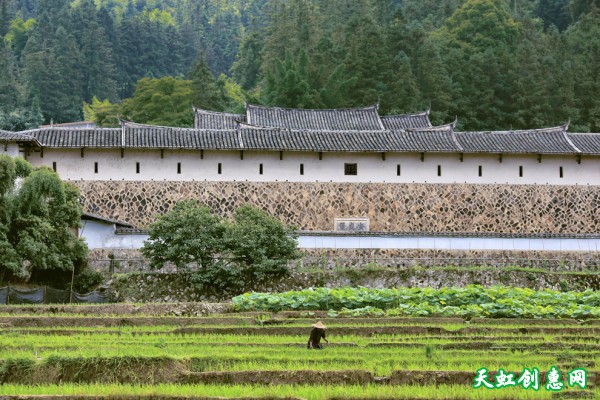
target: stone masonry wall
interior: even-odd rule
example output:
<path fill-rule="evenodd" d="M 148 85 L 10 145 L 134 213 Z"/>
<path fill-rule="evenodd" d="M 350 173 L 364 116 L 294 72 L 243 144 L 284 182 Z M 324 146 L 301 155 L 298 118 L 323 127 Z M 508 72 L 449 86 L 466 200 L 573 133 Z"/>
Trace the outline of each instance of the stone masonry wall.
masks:
<path fill-rule="evenodd" d="M 481 232 L 516 233 L 559 233 L 578 234 L 600 233 L 600 186 L 429 184 L 353 183 L 223 182 L 125 181 L 72 181 L 79 187 L 85 211 L 127 222 L 141 228 L 148 226 L 157 216 L 170 210 L 177 201 L 193 198 L 200 200 L 216 212 L 228 215 L 239 206 L 247 203 L 262 208 L 283 221 L 304 230 L 332 230 L 335 217 L 370 217 L 371 231 L 392 232 Z"/>

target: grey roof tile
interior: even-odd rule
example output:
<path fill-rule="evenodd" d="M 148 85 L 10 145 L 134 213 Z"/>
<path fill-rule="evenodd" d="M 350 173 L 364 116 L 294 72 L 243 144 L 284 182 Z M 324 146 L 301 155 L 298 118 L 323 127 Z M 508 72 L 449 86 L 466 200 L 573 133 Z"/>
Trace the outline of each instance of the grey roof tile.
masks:
<path fill-rule="evenodd" d="M 238 122 L 246 122 L 246 115 L 217 112 L 205 110 L 195 107 L 194 106 L 195 120 L 194 128 L 199 129 L 219 130 L 222 129 L 235 129 Z"/>
<path fill-rule="evenodd" d="M 380 117 L 385 129 L 396 130 L 412 128 L 420 128 L 431 127 L 432 125 L 429 119 L 429 111 L 419 113 L 402 115 L 384 116 Z"/>
<path fill-rule="evenodd" d="M 62 128 L 46 128 L 26 131 L 27 134 L 37 139 L 43 147 L 77 148 L 112 148 L 121 146 L 121 128 L 104 128 L 84 129 Z"/>
<path fill-rule="evenodd" d="M 2 130 L 0 130 L 0 141 L 7 142 L 37 142 L 35 138 L 30 135 L 24 133 L 20 133 Z"/>
<path fill-rule="evenodd" d="M 456 136 L 464 151 L 470 153 L 518 153 L 541 154 L 573 154 L 579 152 L 569 141 L 566 134 L 566 126 L 532 130 L 504 131 L 472 132 L 456 132 Z"/>
<path fill-rule="evenodd" d="M 246 108 L 247 120 L 249 124 L 266 127 L 275 127 L 289 129 L 340 131 L 379 130 L 383 130 L 384 127 L 377 111 L 377 105 L 362 108 L 344 109 L 291 109 L 261 106 L 248 104 Z"/>
<path fill-rule="evenodd" d="M 600 133 L 570 133 L 566 135 L 576 147 L 580 150 L 582 154 L 596 155 L 600 155 Z"/>

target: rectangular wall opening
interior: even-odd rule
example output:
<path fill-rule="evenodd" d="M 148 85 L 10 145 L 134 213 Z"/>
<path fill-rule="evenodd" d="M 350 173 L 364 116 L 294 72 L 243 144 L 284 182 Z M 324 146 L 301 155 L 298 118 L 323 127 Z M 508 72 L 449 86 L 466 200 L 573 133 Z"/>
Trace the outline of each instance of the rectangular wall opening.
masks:
<path fill-rule="evenodd" d="M 438 165 L 437 168 L 437 175 L 438 177 L 442 176 L 442 170 L 441 165 Z"/>
<path fill-rule="evenodd" d="M 138 162 L 136 162 L 136 173 L 139 174 L 140 172 L 140 163 Z"/>
<path fill-rule="evenodd" d="M 304 164 L 300 164 L 300 175 L 304 175 Z"/>
<path fill-rule="evenodd" d="M 519 177 L 523 177 L 523 166 L 519 166 Z"/>
<path fill-rule="evenodd" d="M 218 163 L 218 169 L 217 167 L 218 171 L 218 174 L 222 174 L 222 163 Z"/>
<path fill-rule="evenodd" d="M 481 177 L 482 177 L 482 166 L 480 166 L 482 165 L 478 166 L 478 176 Z"/>
<path fill-rule="evenodd" d="M 259 164 L 259 174 L 262 175 L 263 175 L 263 164 L 261 164 L 263 163 Z"/>
<path fill-rule="evenodd" d="M 181 164 L 179 161 L 177 164 L 177 174 L 181 174 Z"/>
<path fill-rule="evenodd" d="M 344 166 L 344 174 L 347 175 L 357 175 L 357 164 L 355 163 L 345 163 Z"/>
<path fill-rule="evenodd" d="M 55 173 L 57 170 L 57 163 L 55 162 L 52 163 L 52 168 Z"/>
<path fill-rule="evenodd" d="M 97 174 L 98 172 L 98 162 L 95 162 L 94 165 L 94 173 Z"/>
<path fill-rule="evenodd" d="M 563 167 L 561 165 L 559 168 L 559 177 L 562 178 L 564 177 L 563 171 Z"/>
<path fill-rule="evenodd" d="M 397 164 L 397 172 L 396 170 L 397 176 L 401 176 L 401 165 L 399 164 Z"/>

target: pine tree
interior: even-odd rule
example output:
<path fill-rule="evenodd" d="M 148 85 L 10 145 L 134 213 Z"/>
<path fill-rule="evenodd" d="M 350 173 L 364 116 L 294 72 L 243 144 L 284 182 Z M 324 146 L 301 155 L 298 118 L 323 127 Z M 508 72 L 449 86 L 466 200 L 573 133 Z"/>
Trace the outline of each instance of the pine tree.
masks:
<path fill-rule="evenodd" d="M 225 106 L 225 96 L 222 90 L 217 84 L 217 82 L 204 58 L 201 56 L 193 66 L 189 76 L 192 82 L 193 98 L 193 105 L 203 109 L 219 111 L 223 110 Z"/>

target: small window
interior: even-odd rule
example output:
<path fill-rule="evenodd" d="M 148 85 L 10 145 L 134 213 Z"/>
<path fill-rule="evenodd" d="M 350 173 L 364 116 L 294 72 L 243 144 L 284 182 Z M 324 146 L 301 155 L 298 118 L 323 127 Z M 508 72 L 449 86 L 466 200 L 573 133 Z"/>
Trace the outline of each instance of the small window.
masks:
<path fill-rule="evenodd" d="M 222 174 L 222 163 L 218 163 L 218 174 Z"/>
<path fill-rule="evenodd" d="M 181 174 L 181 164 L 179 161 L 177 164 L 177 174 Z"/>
<path fill-rule="evenodd" d="M 357 164 L 355 163 L 345 163 L 344 166 L 344 174 L 347 175 L 357 175 Z"/>
<path fill-rule="evenodd" d="M 441 165 L 438 165 L 437 168 L 437 176 L 442 176 L 442 170 Z"/>
<path fill-rule="evenodd" d="M 399 164 L 397 164 L 397 176 L 401 176 L 401 165 Z"/>
<path fill-rule="evenodd" d="M 98 171 L 98 162 L 95 162 L 94 165 L 94 173 L 96 173 L 97 175 Z"/>
<path fill-rule="evenodd" d="M 263 164 L 261 164 L 263 163 L 259 164 L 259 174 L 262 175 L 263 175 Z"/>
<path fill-rule="evenodd" d="M 523 166 L 519 166 L 519 177 L 523 177 Z"/>
<path fill-rule="evenodd" d="M 140 163 L 138 162 L 136 162 L 136 173 L 139 174 L 140 172 Z"/>
<path fill-rule="evenodd" d="M 559 168 L 559 174 L 560 178 L 563 178 L 563 168 L 561 165 Z"/>
<path fill-rule="evenodd" d="M 55 173 L 57 170 L 57 163 L 55 162 L 52 163 L 52 168 Z"/>
<path fill-rule="evenodd" d="M 304 175 L 304 164 L 300 164 L 300 175 Z"/>
<path fill-rule="evenodd" d="M 482 165 L 478 166 L 478 176 L 481 177 L 482 177 L 482 166 L 480 166 Z"/>

